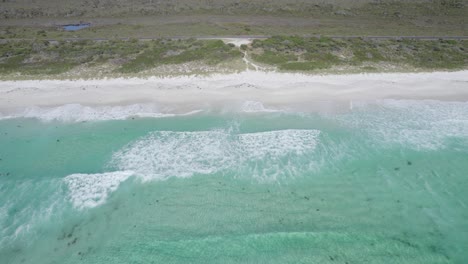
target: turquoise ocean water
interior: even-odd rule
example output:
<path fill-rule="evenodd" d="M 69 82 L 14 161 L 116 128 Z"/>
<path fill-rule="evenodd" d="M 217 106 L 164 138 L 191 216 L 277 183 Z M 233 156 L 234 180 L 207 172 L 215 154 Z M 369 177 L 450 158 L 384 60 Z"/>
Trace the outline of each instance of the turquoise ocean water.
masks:
<path fill-rule="evenodd" d="M 238 112 L 218 113 L 203 112 L 192 115 L 157 118 L 129 117 L 125 119 L 79 122 L 30 118 L 0 119 L 0 263 L 344 263 L 466 263 L 468 256 L 468 103 L 454 102 L 387 100 L 374 103 L 355 103 L 352 111 L 332 114 L 269 112 L 247 113 Z"/>

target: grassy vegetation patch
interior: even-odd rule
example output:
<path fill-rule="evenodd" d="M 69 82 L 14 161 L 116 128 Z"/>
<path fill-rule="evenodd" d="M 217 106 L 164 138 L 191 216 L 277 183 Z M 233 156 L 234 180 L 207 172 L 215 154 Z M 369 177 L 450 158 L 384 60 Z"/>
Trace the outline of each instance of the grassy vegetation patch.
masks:
<path fill-rule="evenodd" d="M 253 57 L 256 60 L 262 63 L 275 65 L 276 64 L 281 64 L 286 63 L 292 61 L 297 61 L 297 56 L 290 54 L 285 54 L 277 52 L 270 51 L 266 50 L 268 51 L 265 51 L 261 54 L 254 54 Z"/>
<path fill-rule="evenodd" d="M 0 74 L 4 75 L 18 73 L 25 75 L 54 75 L 71 72 L 76 69 L 102 65 L 107 69 L 106 73 L 134 74 L 163 65 L 174 65 L 192 62 L 199 62 L 203 65 L 215 66 L 223 62 L 239 59 L 243 56 L 241 50 L 248 53 L 248 57 L 259 63 L 274 66 L 283 71 L 304 71 L 311 72 L 336 67 L 342 69 L 355 69 L 365 71 L 376 71 L 384 69 L 386 65 L 404 65 L 417 70 L 443 70 L 466 69 L 468 65 L 468 40 L 412 40 L 406 39 L 374 40 L 359 38 L 340 39 L 322 38 L 309 38 L 294 36 L 278 36 L 263 40 L 256 40 L 250 45 L 245 45 L 240 48 L 226 44 L 220 40 L 201 40 L 191 39 L 177 40 L 163 39 L 147 41 L 131 40 L 87 41 L 48 41 L 44 40 L 24 41 L 7 41 L 0 44 Z"/>
<path fill-rule="evenodd" d="M 226 44 L 220 40 L 209 40 L 203 41 L 191 39 L 192 40 L 164 41 L 154 41 L 149 49 L 145 50 L 133 59 L 121 66 L 118 71 L 126 73 L 138 72 L 147 69 L 160 65 L 169 64 L 178 64 L 195 61 L 202 61 L 205 63 L 214 65 L 227 60 L 241 57 L 241 52 L 236 48 Z"/>
<path fill-rule="evenodd" d="M 249 50 L 252 54 L 252 58 L 258 62 L 275 66 L 282 70 L 293 71 L 311 71 L 329 68 L 333 66 L 345 66 L 356 67 L 367 70 L 376 68 L 367 64 L 402 64 L 409 65 L 415 68 L 432 70 L 443 69 L 460 69 L 468 66 L 468 41 L 448 40 L 400 40 L 396 39 L 384 40 L 375 40 L 360 38 L 337 39 L 325 38 L 307 38 L 295 36 L 290 37 L 284 36 L 276 36 L 263 41 L 259 40 L 254 41 Z"/>
<path fill-rule="evenodd" d="M 295 62 L 285 63 L 280 65 L 280 69 L 284 70 L 293 71 L 311 71 L 321 69 L 325 69 L 331 67 L 331 64 L 327 63 L 312 61 L 308 61 L 310 62 Z"/>
<path fill-rule="evenodd" d="M 11 41 L 4 44 L 0 44 L 0 73 L 9 73 L 16 72 L 24 74 L 47 74 L 52 75 L 66 72 L 79 65 L 92 62 L 97 63 L 103 63 L 109 60 L 129 56 L 138 53 L 140 49 L 145 47 L 144 43 L 116 41 L 97 42 L 93 41 L 68 41 L 52 42 L 41 40 L 34 41 Z"/>
<path fill-rule="evenodd" d="M 404 59 L 407 63 L 411 63 L 418 67 L 430 69 L 456 69 L 468 65 L 468 41 L 459 41 L 450 40 L 446 41 L 442 40 L 440 41 L 414 42 L 402 42 L 397 48 L 398 51 L 403 53 Z"/>
<path fill-rule="evenodd" d="M 47 41 L 43 40 L 27 41 L 10 41 L 0 45 L 0 73 L 7 74 L 11 73 L 32 74 L 30 75 L 41 74 L 53 75 L 67 72 L 80 65 L 94 66 L 107 63 L 113 65 L 118 73 L 135 73 L 164 64 L 177 64 L 194 61 L 201 61 L 205 63 L 214 65 L 221 62 L 235 58 L 241 58 L 241 52 L 236 48 L 217 40 L 210 40 L 204 41 L 192 39 L 184 40 L 160 40 L 152 41 L 122 40 L 100 41 Z"/>

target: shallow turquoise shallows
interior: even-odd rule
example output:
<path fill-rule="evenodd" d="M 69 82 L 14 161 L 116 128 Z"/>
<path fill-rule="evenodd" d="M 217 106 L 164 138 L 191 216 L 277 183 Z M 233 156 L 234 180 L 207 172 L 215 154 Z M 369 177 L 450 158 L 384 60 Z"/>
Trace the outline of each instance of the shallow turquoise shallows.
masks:
<path fill-rule="evenodd" d="M 468 103 L 388 100 L 375 103 L 354 104 L 353 109 L 347 113 L 324 114 L 271 112 L 265 113 L 202 113 L 186 116 L 81 122 L 44 121 L 22 118 L 0 120 L 0 263 L 338 263 L 465 263 L 468 258 Z"/>

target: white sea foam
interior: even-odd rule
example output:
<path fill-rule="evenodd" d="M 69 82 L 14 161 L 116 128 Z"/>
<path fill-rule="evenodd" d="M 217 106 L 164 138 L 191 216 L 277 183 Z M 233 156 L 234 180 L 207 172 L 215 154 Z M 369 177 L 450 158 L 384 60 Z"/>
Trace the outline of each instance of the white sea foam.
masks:
<path fill-rule="evenodd" d="M 76 209 L 80 209 L 91 208 L 103 204 L 106 200 L 109 194 L 116 190 L 120 184 L 134 174 L 132 171 L 119 171 L 115 172 L 111 172 L 96 174 L 75 174 L 69 175 L 63 179 L 68 186 L 70 199 Z"/>
<path fill-rule="evenodd" d="M 114 106 L 89 106 L 78 104 L 69 104 L 58 106 L 34 106 L 16 110 L 5 113 L 0 113 L 0 120 L 4 119 L 23 118 L 32 118 L 41 120 L 47 122 L 53 121 L 68 122 L 98 121 L 113 120 L 124 120 L 132 117 L 151 118 L 159 118 L 179 116 L 192 115 L 204 111 L 199 109 L 192 110 L 182 113 L 175 113 L 173 108 L 162 107 L 152 102 L 147 104 L 116 105 Z M 233 105 L 226 108 L 228 111 L 249 113 L 262 112 L 278 112 L 282 110 L 265 107 L 262 102 L 254 101 L 246 101 L 239 106 Z"/>
<path fill-rule="evenodd" d="M 258 133 L 254 133 L 240 134 L 238 138 L 240 147 L 243 154 L 245 154 L 249 159 L 256 158 L 262 159 L 268 156 L 271 157 L 279 157 L 288 153 L 301 154 L 305 151 L 311 150 L 315 148 L 317 143 L 317 138 L 319 134 L 319 130 L 283 130 L 279 131 L 273 131 Z"/>
<path fill-rule="evenodd" d="M 221 130 L 218 131 L 182 132 L 163 131 L 154 132 L 126 146 L 114 154 L 108 167 L 116 167 L 119 171 L 95 174 L 73 174 L 63 178 L 69 189 L 69 198 L 75 208 L 82 209 L 95 207 L 104 204 L 109 194 L 116 190 L 122 182 L 134 175 L 144 181 L 155 180 L 164 180 L 170 177 L 188 177 L 198 174 L 209 174 L 232 168 L 252 176 L 255 180 L 266 181 L 276 180 L 285 173 L 291 173 L 295 169 L 281 168 L 279 160 L 289 155 L 300 155 L 312 150 L 316 147 L 319 130 L 287 130 L 240 134 L 234 134 Z"/>
<path fill-rule="evenodd" d="M 29 237 L 38 231 L 38 227 L 42 224 L 51 221 L 52 217 L 57 217 L 62 208 L 63 194 L 61 187 L 61 182 L 56 180 L 46 180 L 40 181 L 34 180 L 27 180 L 23 181 L 15 181 L 13 187 L 12 182 L 5 181 L 0 184 L 0 188 L 5 190 L 4 197 L 8 197 L 8 200 L 0 206 L 0 248 L 8 244 L 14 243 L 20 239 L 22 244 L 28 245 L 30 242 Z"/>
<path fill-rule="evenodd" d="M 371 140 L 375 140 L 386 145 L 400 144 L 409 147 L 420 150 L 434 150 L 446 147 L 447 139 L 466 137 L 468 134 L 468 102 L 448 102 L 425 100 L 426 101 L 414 100 L 383 100 L 376 103 L 354 103 L 354 107 L 353 112 L 337 117 L 341 122 L 365 131 Z"/>
<path fill-rule="evenodd" d="M 229 135 L 220 131 L 190 132 L 174 132 L 165 131 L 161 132 L 155 132 L 131 144 L 114 154 L 112 162 L 117 167 L 122 170 L 132 170 L 146 179 L 159 179 L 163 180 L 170 176 L 181 177 L 188 177 L 196 173 L 200 173 L 205 174 L 213 172 L 228 165 L 231 161 L 230 148 L 227 143 Z"/>
<path fill-rule="evenodd" d="M 250 113 L 255 112 L 276 112 L 281 111 L 276 109 L 266 108 L 263 104 L 263 103 L 256 101 L 246 101 L 242 104 L 241 111 L 244 112 Z"/>
<path fill-rule="evenodd" d="M 115 120 L 122 120 L 131 117 L 147 117 L 156 118 L 177 116 L 176 114 L 168 113 L 162 113 L 158 106 L 155 104 L 135 104 L 123 106 L 86 106 L 78 104 L 68 104 L 63 106 L 53 107 L 30 107 L 23 110 L 5 115 L 0 115 L 0 119 L 22 118 L 34 118 L 45 121 L 79 122 L 86 121 Z M 200 112 L 200 110 L 194 110 L 180 115 L 188 115 Z"/>
<path fill-rule="evenodd" d="M 317 138 L 320 132 L 316 130 L 282 130 L 277 131 L 243 134 L 231 134 L 224 131 L 178 132 L 165 131 L 153 133 L 125 147 L 114 154 L 111 165 L 121 170 L 130 170 L 134 172 L 145 180 L 162 180 L 172 177 L 189 177 L 195 174 L 205 174 L 212 173 L 235 167 L 239 170 L 244 171 L 249 169 L 248 162 L 256 162 L 261 161 L 265 170 L 270 170 L 279 159 L 288 155 L 298 155 L 314 149 L 317 143 Z M 271 171 L 267 173 L 263 168 L 261 172 L 253 172 L 252 176 L 264 180 L 268 180 L 270 175 L 272 180 L 277 178 L 281 171 Z"/>

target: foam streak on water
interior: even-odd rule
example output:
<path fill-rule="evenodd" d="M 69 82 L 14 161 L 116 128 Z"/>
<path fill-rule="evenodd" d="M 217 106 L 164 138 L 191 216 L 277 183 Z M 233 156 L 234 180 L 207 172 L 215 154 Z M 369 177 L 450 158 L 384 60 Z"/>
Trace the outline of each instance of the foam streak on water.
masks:
<path fill-rule="evenodd" d="M 319 132 L 315 130 L 288 130 L 241 134 L 231 134 L 224 131 L 216 130 L 214 131 L 188 132 L 177 132 L 165 131 L 152 133 L 128 145 L 114 154 L 111 164 L 121 170 L 132 170 L 146 180 L 156 179 L 163 180 L 172 177 L 187 177 L 197 174 L 208 174 L 236 167 L 245 167 L 246 162 L 263 161 L 271 165 L 288 156 L 296 156 L 314 150 Z M 262 180 L 275 180 L 278 174 L 283 173 L 279 170 L 269 175 L 257 174 L 250 175 L 253 179 Z"/>
<path fill-rule="evenodd" d="M 94 174 L 75 174 L 69 175 L 63 179 L 68 186 L 70 199 L 75 208 L 82 209 L 95 207 L 104 204 L 109 194 L 117 190 L 121 182 L 127 180 L 130 176 L 135 175 L 145 181 L 152 180 L 165 180 L 171 177 L 185 178 L 198 174 L 210 174 L 224 170 L 236 168 L 246 174 L 245 168 L 251 168 L 249 173 L 252 178 L 258 181 L 267 181 L 278 180 L 279 177 L 288 175 L 290 168 L 279 168 L 276 163 L 280 163 L 282 158 L 293 155 L 297 156 L 313 150 L 316 146 L 316 141 L 320 131 L 312 130 L 283 130 L 257 133 L 233 134 L 223 131 L 181 132 L 154 132 L 147 136 L 132 143 L 115 153 L 109 166 L 117 167 L 120 171 Z M 267 167 L 262 170 L 257 170 L 257 165 Z M 254 166 L 246 163 L 260 162 Z"/>
<path fill-rule="evenodd" d="M 135 104 L 123 106 L 86 106 L 78 104 L 70 104 L 56 107 L 31 107 L 23 110 L 8 114 L 0 114 L 0 119 L 25 118 L 33 118 L 49 122 L 53 121 L 70 122 L 96 121 L 117 120 L 123 120 L 132 117 L 159 118 L 194 114 L 200 112 L 200 110 L 193 110 L 183 114 L 163 113 L 161 108 L 154 104 Z"/>
<path fill-rule="evenodd" d="M 96 174 L 71 174 L 63 179 L 68 186 L 70 194 L 70 198 L 74 206 L 78 209 L 91 208 L 103 204 L 110 193 L 114 191 L 119 187 L 120 183 L 124 181 L 134 174 L 132 171 L 120 171 L 116 172 L 112 172 Z"/>
<path fill-rule="evenodd" d="M 383 100 L 375 103 L 363 102 L 354 102 L 354 111 L 346 114 L 335 117 L 340 122 L 350 127 L 357 128 L 370 137 L 375 143 L 390 146 L 397 144 L 421 150 L 435 150 L 447 147 L 448 141 L 452 138 L 460 138 L 468 135 L 468 103 L 462 102 L 453 102 L 397 100 Z"/>

